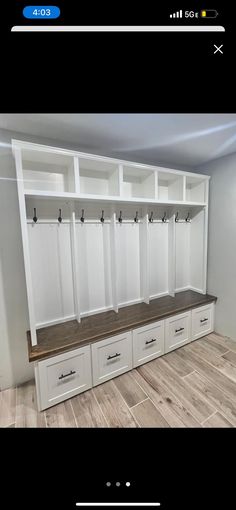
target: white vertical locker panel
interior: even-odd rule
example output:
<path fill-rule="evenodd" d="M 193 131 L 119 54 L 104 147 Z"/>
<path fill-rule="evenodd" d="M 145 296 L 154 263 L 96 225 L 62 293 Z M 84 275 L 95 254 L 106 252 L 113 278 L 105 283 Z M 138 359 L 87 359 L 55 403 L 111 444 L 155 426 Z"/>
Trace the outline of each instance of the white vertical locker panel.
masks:
<path fill-rule="evenodd" d="M 149 269 L 150 273 L 149 286 L 150 297 L 153 297 L 159 294 L 164 293 L 168 293 L 168 227 L 169 227 L 168 223 L 149 223 Z"/>
<path fill-rule="evenodd" d="M 190 269 L 190 279 L 191 285 L 196 291 L 205 292 L 205 277 L 204 279 L 205 270 L 204 266 L 205 262 L 204 254 L 205 244 L 205 213 L 203 209 L 191 220 L 190 248 L 190 258 L 191 262 Z"/>
<path fill-rule="evenodd" d="M 175 235 L 176 241 L 176 290 L 184 289 L 190 285 L 190 235 L 191 223 L 183 222 L 185 223 L 180 223 L 176 222 L 176 231 Z"/>
<path fill-rule="evenodd" d="M 71 260 L 70 229 L 69 224 L 62 225 L 52 224 L 29 224 L 28 229 L 30 249 L 30 257 L 32 272 L 33 293 L 36 319 L 37 326 L 64 319 L 74 315 L 74 302 Z"/>
<path fill-rule="evenodd" d="M 139 223 L 123 223 L 117 225 L 117 276 L 118 298 L 118 303 L 123 304 L 138 300 L 142 298 L 140 290 L 140 234 Z"/>
<path fill-rule="evenodd" d="M 80 285 L 80 297 L 81 313 L 95 312 L 112 306 L 111 261 L 110 236 L 110 224 L 91 223 L 77 224 L 78 232 L 78 251 L 79 263 Z"/>

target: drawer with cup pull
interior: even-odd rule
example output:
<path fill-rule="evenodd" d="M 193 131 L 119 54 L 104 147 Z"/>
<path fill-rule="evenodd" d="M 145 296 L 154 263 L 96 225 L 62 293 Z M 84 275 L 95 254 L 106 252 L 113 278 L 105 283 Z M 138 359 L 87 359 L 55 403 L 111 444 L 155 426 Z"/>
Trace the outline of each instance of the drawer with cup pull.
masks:
<path fill-rule="evenodd" d="M 214 303 L 211 303 L 211 304 L 193 309 L 192 312 L 192 339 L 195 340 L 212 332 L 213 330 L 214 324 Z"/>
<path fill-rule="evenodd" d="M 135 367 L 152 360 L 163 354 L 164 354 L 164 320 L 155 322 L 133 330 L 133 363 Z"/>
<path fill-rule="evenodd" d="M 132 332 L 125 332 L 125 333 L 110 337 L 92 344 L 92 361 L 93 381 L 93 385 L 95 386 L 102 383 L 127 371 L 132 369 Z"/>
<path fill-rule="evenodd" d="M 38 362 L 35 367 L 36 383 L 37 383 L 38 405 L 41 410 L 45 409 L 67 399 L 92 387 L 91 362 L 91 351 L 90 346 L 85 346 L 85 347 L 64 353 Z"/>
<path fill-rule="evenodd" d="M 184 313 L 173 316 L 165 320 L 165 353 L 169 352 L 191 341 L 191 311 L 189 311 Z"/>

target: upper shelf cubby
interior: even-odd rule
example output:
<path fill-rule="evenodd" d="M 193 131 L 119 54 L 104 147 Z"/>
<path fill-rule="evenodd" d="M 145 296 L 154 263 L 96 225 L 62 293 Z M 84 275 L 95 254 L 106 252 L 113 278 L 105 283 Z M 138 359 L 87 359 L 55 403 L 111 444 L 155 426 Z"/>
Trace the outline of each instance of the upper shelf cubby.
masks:
<path fill-rule="evenodd" d="M 63 149 L 14 140 L 12 140 L 13 151 L 22 161 L 22 172 L 18 172 L 19 183 L 23 180 L 25 196 L 46 196 L 59 199 L 63 198 L 81 200 L 103 200 L 113 202 L 129 202 L 173 204 L 179 203 L 195 206 L 204 206 L 208 200 L 208 176 L 167 168 L 136 163 Z"/>
<path fill-rule="evenodd" d="M 191 202 L 198 202 L 200 203 L 205 202 L 206 198 L 206 180 L 198 177 L 191 176 L 187 176 L 186 179 L 186 201 Z"/>
<path fill-rule="evenodd" d="M 183 201 L 183 175 L 174 173 L 162 172 L 158 171 L 158 200 L 163 201 Z"/>
<path fill-rule="evenodd" d="M 80 194 L 111 196 L 119 196 L 119 165 L 106 162 L 88 159 L 80 158 L 79 161 L 80 187 Z"/>
<path fill-rule="evenodd" d="M 121 195 L 127 199 L 134 198 L 143 198 L 154 199 L 156 198 L 155 193 L 156 186 L 155 185 L 155 171 L 145 169 L 137 167 L 123 165 L 123 176 L 121 188 Z"/>
<path fill-rule="evenodd" d="M 26 149 L 22 149 L 22 167 L 24 187 L 25 190 L 32 190 L 60 192 L 75 192 L 74 164 L 73 157 L 55 152 Z"/>

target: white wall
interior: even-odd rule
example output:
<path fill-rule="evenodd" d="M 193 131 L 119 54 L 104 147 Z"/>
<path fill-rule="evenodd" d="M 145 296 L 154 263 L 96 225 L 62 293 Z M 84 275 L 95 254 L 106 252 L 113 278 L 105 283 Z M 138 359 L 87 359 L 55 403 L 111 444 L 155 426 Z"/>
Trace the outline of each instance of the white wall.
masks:
<path fill-rule="evenodd" d="M 215 330 L 219 333 L 228 336 L 236 340 L 236 153 L 216 160 L 198 168 L 198 172 L 211 175 L 210 186 L 209 219 L 208 263 L 208 283 L 207 288 L 208 292 L 219 297 L 216 305 Z"/>

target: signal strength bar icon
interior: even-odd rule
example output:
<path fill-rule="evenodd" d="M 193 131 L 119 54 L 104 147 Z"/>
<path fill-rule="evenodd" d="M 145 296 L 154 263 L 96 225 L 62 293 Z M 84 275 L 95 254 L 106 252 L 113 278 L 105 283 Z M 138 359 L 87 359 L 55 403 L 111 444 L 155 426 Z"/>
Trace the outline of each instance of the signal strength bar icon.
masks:
<path fill-rule="evenodd" d="M 170 18 L 182 18 L 183 16 L 183 11 L 181 10 L 179 11 L 178 11 L 174 13 L 170 14 Z"/>

